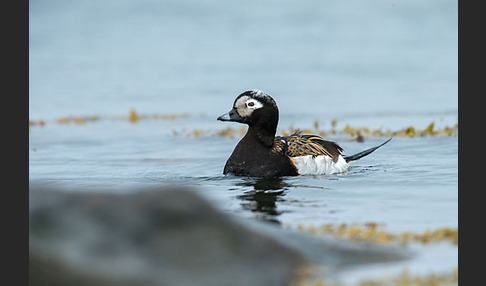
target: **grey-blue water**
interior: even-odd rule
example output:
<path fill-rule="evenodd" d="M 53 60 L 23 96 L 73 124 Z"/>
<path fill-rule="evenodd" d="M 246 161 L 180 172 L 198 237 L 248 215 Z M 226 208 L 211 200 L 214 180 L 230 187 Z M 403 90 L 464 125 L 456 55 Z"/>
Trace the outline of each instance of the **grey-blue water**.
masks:
<path fill-rule="evenodd" d="M 384 224 L 390 232 L 421 231 L 458 226 L 457 137 L 434 137 L 396 138 L 369 156 L 354 163 L 347 174 L 282 178 L 273 188 L 275 201 L 269 206 L 255 198 L 255 179 L 222 176 L 223 165 L 241 136 L 184 136 L 196 129 L 210 132 L 228 127 L 239 128 L 239 124 L 218 122 L 216 118 L 230 109 L 236 95 L 248 89 L 261 89 L 274 97 L 281 111 L 278 132 L 292 128 L 312 128 L 315 120 L 319 120 L 321 129 L 329 130 L 333 119 L 338 119 L 337 128 L 347 125 L 396 130 L 410 126 L 424 128 L 433 121 L 437 128 L 457 124 L 458 61 L 457 1 L 243 1 L 75 1 L 31 0 L 29 6 L 29 116 L 32 121 L 45 120 L 45 127 L 33 126 L 29 132 L 29 183 L 78 188 L 104 186 L 113 191 L 124 192 L 137 187 L 177 184 L 196 186 L 201 193 L 226 212 L 251 219 L 268 220 L 286 226 L 376 222 Z M 406 269 L 418 274 L 450 272 L 457 264 L 457 246 L 439 243 L 424 247 L 418 245 L 416 257 L 405 262 L 347 273 L 342 279 L 360 279 L 367 276 L 380 277 L 387 268 Z M 348 155 L 381 143 L 387 138 L 368 138 L 361 144 L 345 135 L 329 135 L 328 139 L 338 141 Z M 118 118 L 128 115 L 130 108 L 141 114 L 185 114 L 174 120 L 148 119 L 133 123 Z M 100 120 L 83 124 L 57 124 L 56 118 L 98 116 Z"/>

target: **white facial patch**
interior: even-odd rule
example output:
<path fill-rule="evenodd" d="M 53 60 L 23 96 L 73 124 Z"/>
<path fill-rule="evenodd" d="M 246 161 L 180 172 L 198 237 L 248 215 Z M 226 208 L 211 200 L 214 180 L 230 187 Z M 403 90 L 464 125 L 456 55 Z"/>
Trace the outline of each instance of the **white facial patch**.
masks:
<path fill-rule="evenodd" d="M 248 96 L 242 96 L 237 100 L 235 104 L 235 108 L 238 113 L 241 117 L 249 117 L 254 110 L 264 107 L 262 103 L 256 99 L 252 98 Z"/>

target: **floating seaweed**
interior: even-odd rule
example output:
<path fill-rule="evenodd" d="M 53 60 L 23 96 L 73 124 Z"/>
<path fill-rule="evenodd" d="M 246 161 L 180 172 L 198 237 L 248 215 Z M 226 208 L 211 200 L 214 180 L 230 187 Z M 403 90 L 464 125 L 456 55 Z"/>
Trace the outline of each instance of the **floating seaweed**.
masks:
<path fill-rule="evenodd" d="M 152 114 L 150 115 L 140 114 L 134 109 L 130 109 L 127 116 L 103 117 L 95 115 L 91 116 L 76 116 L 60 117 L 53 120 L 53 122 L 61 125 L 68 124 L 84 124 L 88 122 L 92 122 L 102 120 L 117 120 L 128 121 L 134 123 L 144 119 L 156 119 L 171 120 L 175 120 L 188 117 L 189 115 L 185 113 L 179 114 Z M 47 124 L 46 120 L 33 120 L 29 119 L 29 128 L 35 126 L 39 126 L 43 127 Z"/>
<path fill-rule="evenodd" d="M 419 129 L 413 126 L 408 126 L 398 130 L 383 129 L 383 128 L 372 129 L 368 127 L 358 127 L 347 124 L 341 129 L 337 129 L 338 119 L 331 119 L 331 128 L 327 130 L 320 129 L 320 123 L 317 118 L 313 124 L 313 128 L 307 128 L 299 129 L 304 134 L 314 134 L 322 136 L 337 135 L 343 135 L 347 134 L 354 140 L 361 142 L 368 138 L 389 137 L 393 136 L 398 137 L 410 137 L 408 138 L 432 136 L 433 137 L 445 137 L 458 136 L 458 124 L 441 128 L 436 128 L 435 122 L 432 122 L 423 129 Z M 129 121 L 133 123 L 148 119 L 175 120 L 189 117 L 188 113 L 160 114 L 140 114 L 134 109 L 130 109 L 128 115 L 111 117 L 90 116 L 60 117 L 53 121 L 58 124 L 83 124 L 104 119 Z M 193 129 L 195 130 L 182 132 L 174 129 L 173 134 L 179 136 L 195 137 L 210 136 L 218 136 L 234 138 L 236 136 L 244 135 L 246 131 L 246 127 L 235 128 L 228 126 L 222 129 L 214 130 Z M 29 128 L 36 126 L 44 126 L 48 123 L 44 120 L 29 120 Z M 280 134 L 286 136 L 298 130 L 291 126 L 290 128 L 280 130 Z"/>
<path fill-rule="evenodd" d="M 133 109 L 131 109 L 129 113 L 129 117 L 128 118 L 130 122 L 137 122 L 139 120 L 139 116 L 137 112 Z"/>
<path fill-rule="evenodd" d="M 351 241 L 362 241 L 378 243 L 385 243 L 398 242 L 402 244 L 413 242 L 425 244 L 436 242 L 447 241 L 457 246 L 458 242 L 458 229 L 445 227 L 434 230 L 427 230 L 421 233 L 415 232 L 391 233 L 383 229 L 383 225 L 372 223 L 361 224 L 355 223 L 348 224 L 344 223 L 339 225 L 330 224 L 326 224 L 318 227 L 298 225 L 296 229 L 318 235 L 330 235 L 341 238 L 347 239 Z"/>
<path fill-rule="evenodd" d="M 435 123 L 433 122 L 423 129 L 418 129 L 412 126 L 393 131 L 388 129 L 384 130 L 381 128 L 377 129 L 373 129 L 366 127 L 354 127 L 348 124 L 341 129 L 337 129 L 333 126 L 331 130 L 307 129 L 299 129 L 303 134 L 316 134 L 322 136 L 328 136 L 329 134 L 338 135 L 343 135 L 348 134 L 355 141 L 362 142 L 367 138 L 392 137 L 407 137 L 411 138 L 416 137 L 424 137 L 428 136 L 435 137 L 445 137 L 458 136 L 458 124 L 451 126 L 446 126 L 440 129 L 434 129 Z M 197 137 L 202 136 L 220 136 L 233 138 L 237 134 L 243 135 L 246 131 L 246 127 L 235 129 L 230 127 L 226 127 L 221 130 L 197 130 Z M 286 136 L 298 130 L 292 127 L 291 128 L 279 130 L 281 135 Z M 189 132 L 183 133 L 178 132 L 178 135 L 184 135 L 190 137 L 194 135 L 190 130 Z M 319 127 L 318 121 L 316 121 L 313 127 Z"/>
<path fill-rule="evenodd" d="M 400 274 L 395 277 L 386 277 L 373 280 L 365 280 L 352 285 L 361 286 L 386 286 L 390 285 L 411 286 L 428 286 L 451 285 L 458 285 L 458 267 L 455 267 L 452 271 L 445 273 L 435 273 L 419 276 L 412 275 L 409 270 L 405 269 Z M 349 284 L 345 284 L 337 282 L 330 282 L 320 279 L 302 279 L 304 280 L 294 282 L 289 285 L 294 286 L 344 286 Z"/>

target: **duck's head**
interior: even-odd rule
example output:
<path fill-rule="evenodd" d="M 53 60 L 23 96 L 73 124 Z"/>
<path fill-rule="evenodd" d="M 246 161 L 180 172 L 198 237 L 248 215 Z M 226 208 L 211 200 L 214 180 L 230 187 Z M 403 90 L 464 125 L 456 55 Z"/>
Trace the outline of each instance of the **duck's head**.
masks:
<path fill-rule="evenodd" d="M 249 90 L 240 94 L 235 100 L 232 109 L 228 112 L 218 117 L 217 120 L 224 121 L 232 121 L 247 124 L 251 127 L 257 125 L 275 131 L 278 123 L 278 108 L 275 101 L 271 96 L 264 92 L 259 90 Z"/>

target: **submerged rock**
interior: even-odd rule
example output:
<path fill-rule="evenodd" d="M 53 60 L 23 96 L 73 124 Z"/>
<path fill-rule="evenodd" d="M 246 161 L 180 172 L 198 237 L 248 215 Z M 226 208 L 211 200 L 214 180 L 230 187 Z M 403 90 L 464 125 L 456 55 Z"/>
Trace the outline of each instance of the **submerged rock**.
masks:
<path fill-rule="evenodd" d="M 99 193 L 76 193 L 40 190 L 31 190 L 29 197 L 29 275 L 30 285 L 284 285 L 293 279 L 297 269 L 306 260 L 295 251 L 269 238 L 245 227 L 214 208 L 194 192 L 184 189 L 142 191 L 126 195 Z"/>
<path fill-rule="evenodd" d="M 256 221 L 242 221 L 215 208 L 193 190 L 180 188 L 141 190 L 130 194 L 119 194 L 96 192 L 79 192 L 57 191 L 31 188 L 29 195 L 29 285 L 88 285 L 92 286 L 119 285 L 286 285 L 307 275 L 311 264 L 316 265 L 320 276 L 332 274 L 352 266 L 404 259 L 404 255 L 389 248 L 314 237 L 304 233 L 285 230 L 280 227 Z"/>

